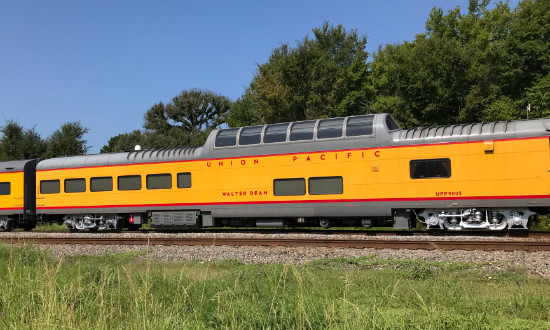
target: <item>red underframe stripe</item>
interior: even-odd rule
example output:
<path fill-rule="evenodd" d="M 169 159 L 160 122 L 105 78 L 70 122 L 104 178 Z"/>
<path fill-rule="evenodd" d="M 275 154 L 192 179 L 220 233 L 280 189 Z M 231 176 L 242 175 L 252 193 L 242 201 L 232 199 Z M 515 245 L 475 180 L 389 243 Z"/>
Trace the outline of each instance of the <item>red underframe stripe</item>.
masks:
<path fill-rule="evenodd" d="M 538 136 L 534 137 L 529 137 L 505 139 L 493 139 L 469 141 L 445 142 L 438 142 L 429 144 L 407 145 L 388 146 L 350 149 L 334 150 L 328 150 L 305 152 L 301 152 L 281 154 L 270 154 L 264 155 L 242 156 L 198 159 L 180 160 L 157 162 L 131 163 L 95 166 L 87 166 L 66 168 L 44 169 L 36 171 L 38 172 L 42 172 L 63 170 L 78 169 L 127 166 L 134 166 L 158 164 L 179 163 L 186 162 L 209 161 L 223 160 L 240 159 L 260 158 L 280 156 L 285 156 L 307 154 L 313 154 L 335 152 L 365 151 L 368 150 L 378 150 L 400 148 L 411 148 L 433 146 L 447 145 L 464 144 L 481 143 L 485 141 L 493 141 L 497 142 L 526 140 L 537 139 L 549 139 L 549 136 Z"/>
<path fill-rule="evenodd" d="M 170 207 L 185 206 L 208 205 L 246 205 L 269 204 L 293 204 L 330 203 L 347 203 L 378 202 L 417 202 L 424 201 L 465 200 L 505 200 L 509 199 L 513 200 L 530 199 L 550 199 L 550 195 L 526 195 L 522 196 L 484 196 L 449 198 L 394 198 L 372 199 L 357 199 L 335 200 L 309 200 L 273 201 L 261 201 L 239 202 L 198 203 L 181 203 L 159 204 L 147 204 L 125 205 L 105 205 L 83 206 L 69 206 L 47 207 L 38 207 L 36 208 L 42 210 L 53 209 L 70 209 L 93 208 L 125 208 L 148 207 Z"/>

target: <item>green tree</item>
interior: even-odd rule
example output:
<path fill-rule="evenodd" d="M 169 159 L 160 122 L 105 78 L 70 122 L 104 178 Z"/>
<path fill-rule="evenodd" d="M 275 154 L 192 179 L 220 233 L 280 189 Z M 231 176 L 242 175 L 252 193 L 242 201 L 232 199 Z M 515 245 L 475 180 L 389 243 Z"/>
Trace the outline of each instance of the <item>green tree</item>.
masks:
<path fill-rule="evenodd" d="M 35 130 L 35 128 L 25 130 L 21 125 L 14 121 L 7 121 L 5 125 L 0 128 L 0 133 L 2 133 L 2 137 L 0 139 L 0 160 L 3 161 L 23 159 L 27 159 L 40 158 L 43 154 L 46 148 L 46 143 Z"/>
<path fill-rule="evenodd" d="M 490 0 L 470 0 L 467 14 L 462 14 L 459 7 L 445 13 L 439 8 L 433 8 L 426 23 L 426 33 L 417 35 L 414 41 L 379 48 L 371 64 L 370 83 L 373 87 L 375 96 L 369 111 L 374 112 L 391 112 L 406 127 L 421 125 L 434 125 L 469 122 L 518 119 L 525 117 L 525 108 L 529 102 L 535 105 L 533 114 L 545 116 L 550 106 L 545 92 L 548 85 L 547 77 L 550 66 L 550 2 L 525 0 L 519 3 L 518 7 L 512 11 L 507 3 L 498 2 L 489 10 Z"/>
<path fill-rule="evenodd" d="M 144 115 L 144 129 L 118 135 L 110 139 L 107 145 L 102 148 L 100 152 L 116 152 L 132 150 L 138 144 L 144 149 L 162 148 L 192 145 L 203 145 L 211 131 L 226 122 L 232 103 L 227 97 L 216 94 L 212 92 L 195 89 L 183 91 L 168 104 L 158 103 L 152 106 Z"/>
<path fill-rule="evenodd" d="M 231 112 L 229 124 L 248 125 L 262 123 L 293 121 L 315 118 L 342 116 L 363 113 L 369 100 L 369 92 L 367 83 L 368 69 L 367 62 L 368 54 L 365 50 L 366 37 L 357 35 L 356 30 L 347 31 L 340 25 L 335 27 L 325 22 L 322 27 L 313 29 L 313 38 L 305 37 L 294 49 L 286 43 L 274 50 L 267 62 L 259 66 L 252 82 L 246 92 L 236 103 Z"/>
<path fill-rule="evenodd" d="M 107 153 L 129 151 L 134 150 L 135 146 L 139 145 L 145 149 L 144 142 L 144 136 L 140 130 L 135 130 L 129 133 L 120 134 L 114 137 L 110 138 L 107 144 L 101 148 L 100 153 Z"/>
<path fill-rule="evenodd" d="M 82 138 L 88 131 L 88 129 L 82 126 L 80 122 L 69 122 L 62 125 L 60 129 L 56 130 L 52 134 L 47 140 L 48 146 L 44 156 L 47 158 L 66 156 L 85 155 L 87 150 L 86 141 Z"/>

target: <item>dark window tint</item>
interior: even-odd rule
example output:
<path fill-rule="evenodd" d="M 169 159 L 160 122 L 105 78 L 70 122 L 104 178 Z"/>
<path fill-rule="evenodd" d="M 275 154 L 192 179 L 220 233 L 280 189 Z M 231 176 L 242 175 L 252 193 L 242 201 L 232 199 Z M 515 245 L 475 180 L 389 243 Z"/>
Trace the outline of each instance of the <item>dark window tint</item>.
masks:
<path fill-rule="evenodd" d="M 241 131 L 239 138 L 239 145 L 244 145 L 259 144 L 261 141 L 261 135 L 263 128 L 263 126 L 255 126 L 253 127 L 244 127 Z"/>
<path fill-rule="evenodd" d="M 308 179 L 309 194 L 313 195 L 332 194 L 343 194 L 343 177 L 313 177 Z"/>
<path fill-rule="evenodd" d="M 274 195 L 277 196 L 303 195 L 305 195 L 306 190 L 305 187 L 305 178 L 293 178 L 291 179 L 274 179 Z"/>
<path fill-rule="evenodd" d="M 344 118 L 337 118 L 333 119 L 321 120 L 318 127 L 317 136 L 318 139 L 342 137 L 343 125 Z"/>
<path fill-rule="evenodd" d="M 289 124 L 285 123 L 284 124 L 280 124 L 268 125 L 266 129 L 264 134 L 264 138 L 263 143 L 286 142 L 286 138 L 288 125 Z"/>
<path fill-rule="evenodd" d="M 90 189 L 92 192 L 111 191 L 113 190 L 113 181 L 112 177 L 96 177 L 90 179 Z"/>
<path fill-rule="evenodd" d="M 219 131 L 216 138 L 215 145 L 217 147 L 221 147 L 234 146 L 236 145 L 236 141 L 237 135 L 239 129 L 237 128 L 233 128 L 231 129 L 224 129 Z"/>
<path fill-rule="evenodd" d="M 45 180 L 40 182 L 40 193 L 43 194 L 49 194 L 60 193 L 60 180 Z"/>
<path fill-rule="evenodd" d="M 85 192 L 86 190 L 86 182 L 84 178 L 79 178 L 75 179 L 66 179 L 64 182 L 64 189 L 65 193 L 70 193 Z"/>
<path fill-rule="evenodd" d="M 11 183 L 9 182 L 0 182 L 0 195 L 10 195 L 11 193 Z"/>
<path fill-rule="evenodd" d="M 446 158 L 441 159 L 437 159 L 415 160 L 410 161 L 410 176 L 412 179 L 429 178 L 447 178 L 451 176 L 451 164 L 450 159 Z"/>
<path fill-rule="evenodd" d="M 156 174 L 152 175 L 147 175 L 147 189 L 170 189 L 172 186 L 171 174 Z"/>
<path fill-rule="evenodd" d="M 400 129 L 399 125 L 396 123 L 392 117 L 388 115 L 387 117 L 386 115 L 386 124 L 388 128 L 388 130 L 393 130 Z"/>
<path fill-rule="evenodd" d="M 177 176 L 177 187 L 180 188 L 190 188 L 191 186 L 191 173 L 187 172 L 188 173 L 178 173 Z"/>
<path fill-rule="evenodd" d="M 118 179 L 117 186 L 118 190 L 122 191 L 133 190 L 140 190 L 142 185 L 141 180 L 141 176 L 139 175 L 133 175 L 129 176 L 119 176 Z"/>
<path fill-rule="evenodd" d="M 290 135 L 290 141 L 311 140 L 313 139 L 314 127 L 316 122 L 314 121 L 306 121 L 304 122 L 298 122 L 293 124 L 291 128 Z"/>
<path fill-rule="evenodd" d="M 346 136 L 352 136 L 371 135 L 373 131 L 373 121 L 374 115 L 369 115 L 367 116 L 362 116 L 352 117 L 348 118 L 346 129 Z"/>

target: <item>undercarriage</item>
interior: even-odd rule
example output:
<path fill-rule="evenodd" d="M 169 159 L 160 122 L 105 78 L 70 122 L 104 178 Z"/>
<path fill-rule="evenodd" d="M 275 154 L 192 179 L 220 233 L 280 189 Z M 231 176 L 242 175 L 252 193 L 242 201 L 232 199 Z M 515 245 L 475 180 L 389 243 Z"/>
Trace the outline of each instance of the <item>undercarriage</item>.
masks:
<path fill-rule="evenodd" d="M 507 209 L 485 209 L 469 208 L 467 209 L 427 209 L 417 214 L 418 219 L 428 230 L 432 229 L 449 230 L 490 230 L 497 231 L 518 229 L 523 230 L 528 230 L 529 218 L 537 214 L 529 210 L 521 208 Z"/>

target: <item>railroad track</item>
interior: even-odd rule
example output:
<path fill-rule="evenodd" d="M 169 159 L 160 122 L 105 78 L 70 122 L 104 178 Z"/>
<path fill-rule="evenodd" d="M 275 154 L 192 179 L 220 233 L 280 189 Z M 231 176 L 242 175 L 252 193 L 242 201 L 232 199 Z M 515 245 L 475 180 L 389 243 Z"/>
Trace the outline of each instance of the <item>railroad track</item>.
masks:
<path fill-rule="evenodd" d="M 312 247 L 353 248 L 371 248 L 445 250 L 483 250 L 490 251 L 494 250 L 515 251 L 550 251 L 550 240 L 517 239 L 513 240 L 485 240 L 481 239 L 475 240 L 470 239 L 464 240 L 418 239 L 391 238 L 381 239 L 350 238 L 343 239 L 326 237 L 322 238 L 297 238 L 265 237 L 190 237 L 183 236 L 153 237 L 145 235 L 141 237 L 137 236 L 127 237 L 119 235 L 111 237 L 94 235 L 90 237 L 77 237 L 69 235 L 60 237 L 44 236 L 37 237 L 27 236 L 0 237 L 0 242 L 11 244 L 29 244 L 81 244 L 104 245 L 195 245 L 260 246 Z"/>

